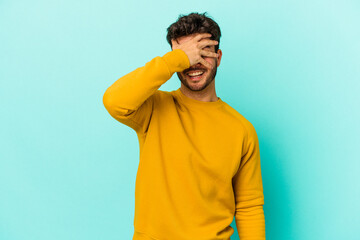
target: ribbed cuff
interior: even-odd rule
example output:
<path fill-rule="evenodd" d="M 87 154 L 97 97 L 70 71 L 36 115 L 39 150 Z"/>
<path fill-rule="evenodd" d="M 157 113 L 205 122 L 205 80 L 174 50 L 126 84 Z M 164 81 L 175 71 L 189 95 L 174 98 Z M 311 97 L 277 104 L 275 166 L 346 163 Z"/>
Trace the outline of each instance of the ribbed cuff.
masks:
<path fill-rule="evenodd" d="M 167 64 L 171 75 L 176 72 L 181 72 L 186 69 L 190 67 L 190 62 L 188 57 L 184 51 L 180 49 L 175 49 L 171 51 L 162 56 L 163 59 L 166 63 Z"/>

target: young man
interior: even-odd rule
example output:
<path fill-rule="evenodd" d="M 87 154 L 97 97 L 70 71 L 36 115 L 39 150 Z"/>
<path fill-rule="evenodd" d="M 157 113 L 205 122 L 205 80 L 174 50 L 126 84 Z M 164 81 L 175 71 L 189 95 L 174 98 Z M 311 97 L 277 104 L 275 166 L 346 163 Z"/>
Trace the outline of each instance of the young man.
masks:
<path fill-rule="evenodd" d="M 204 14 L 192 13 L 186 16 L 181 16 L 168 29 L 167 39 L 173 50 L 161 57 L 157 56 L 150 61 L 119 79 L 107 89 L 103 97 L 104 106 L 113 118 L 135 130 L 139 141 L 140 158 L 135 187 L 135 212 L 133 240 L 229 240 L 234 231 L 230 225 L 235 217 L 237 229 L 241 240 L 265 240 L 265 221 L 263 209 L 264 199 L 261 173 L 258 137 L 252 124 L 215 94 L 215 75 L 223 54 L 219 48 L 220 30 L 216 22 Z M 181 88 L 170 92 L 157 90 L 176 72 L 181 82 Z"/>

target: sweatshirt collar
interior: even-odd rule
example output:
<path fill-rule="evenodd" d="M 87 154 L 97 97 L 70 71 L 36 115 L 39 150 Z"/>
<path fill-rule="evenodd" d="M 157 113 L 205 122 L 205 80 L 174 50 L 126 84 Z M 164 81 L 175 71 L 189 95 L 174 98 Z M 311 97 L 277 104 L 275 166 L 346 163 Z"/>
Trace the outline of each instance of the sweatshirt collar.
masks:
<path fill-rule="evenodd" d="M 207 102 L 193 99 L 183 94 L 180 88 L 178 88 L 175 92 L 176 94 L 185 105 L 188 105 L 202 107 L 218 107 L 222 105 L 224 103 L 220 97 L 218 97 L 218 100 L 213 102 Z"/>

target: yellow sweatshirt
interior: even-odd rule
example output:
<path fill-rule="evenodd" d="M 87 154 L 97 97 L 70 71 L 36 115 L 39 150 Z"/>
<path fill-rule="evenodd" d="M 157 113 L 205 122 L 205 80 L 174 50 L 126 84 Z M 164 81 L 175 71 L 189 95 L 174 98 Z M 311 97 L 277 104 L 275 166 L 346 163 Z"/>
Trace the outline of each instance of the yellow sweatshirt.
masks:
<path fill-rule="evenodd" d="M 104 106 L 112 117 L 135 130 L 139 141 L 140 157 L 135 186 L 135 208 L 133 240 L 229 240 L 234 231 L 230 225 L 235 217 L 237 230 L 241 240 L 265 240 L 265 221 L 263 209 L 264 199 L 261 173 L 258 137 L 252 124 L 220 98 L 214 102 L 204 102 L 190 98 L 183 94 L 180 88 L 170 92 L 158 90 L 175 72 L 180 72 L 190 67 L 190 62 L 185 52 L 176 48 L 161 57 L 157 56 L 150 61 L 119 79 L 108 88 L 103 97 Z"/>

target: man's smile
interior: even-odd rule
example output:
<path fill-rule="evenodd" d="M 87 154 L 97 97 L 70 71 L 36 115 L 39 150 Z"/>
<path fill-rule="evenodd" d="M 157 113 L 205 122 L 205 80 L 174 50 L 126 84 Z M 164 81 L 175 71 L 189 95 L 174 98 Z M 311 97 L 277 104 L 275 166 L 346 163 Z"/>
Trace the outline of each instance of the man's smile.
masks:
<path fill-rule="evenodd" d="M 202 69 L 198 69 L 196 70 L 192 70 L 185 73 L 185 74 L 189 79 L 193 81 L 197 81 L 201 79 L 202 79 L 205 74 L 203 74 L 207 71 Z"/>

